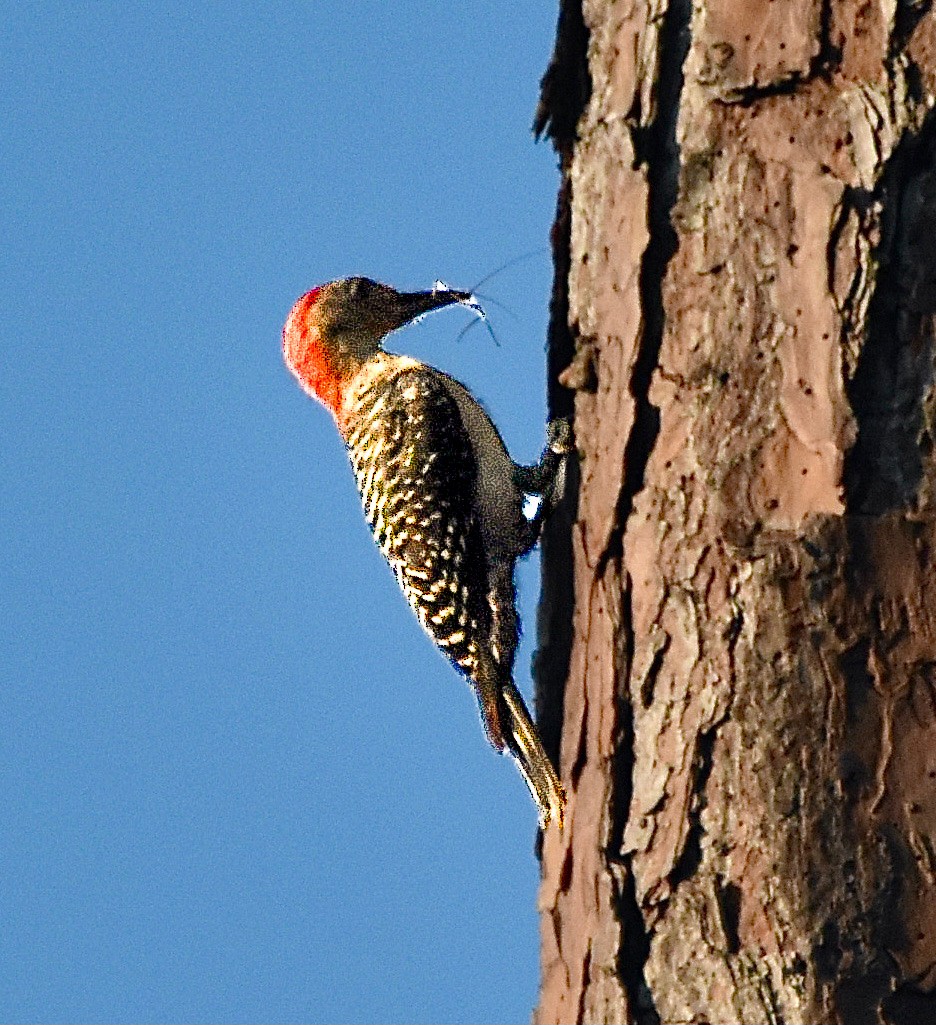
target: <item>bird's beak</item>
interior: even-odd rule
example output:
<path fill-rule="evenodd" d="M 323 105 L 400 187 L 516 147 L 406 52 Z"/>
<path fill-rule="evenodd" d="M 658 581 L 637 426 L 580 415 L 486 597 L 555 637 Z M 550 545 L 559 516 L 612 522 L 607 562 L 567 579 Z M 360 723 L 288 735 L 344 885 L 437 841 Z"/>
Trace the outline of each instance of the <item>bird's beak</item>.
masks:
<path fill-rule="evenodd" d="M 407 293 L 397 293 L 394 312 L 395 328 L 401 327 L 419 316 L 453 304 L 471 301 L 471 293 L 447 289 L 435 289 L 430 291 Z"/>

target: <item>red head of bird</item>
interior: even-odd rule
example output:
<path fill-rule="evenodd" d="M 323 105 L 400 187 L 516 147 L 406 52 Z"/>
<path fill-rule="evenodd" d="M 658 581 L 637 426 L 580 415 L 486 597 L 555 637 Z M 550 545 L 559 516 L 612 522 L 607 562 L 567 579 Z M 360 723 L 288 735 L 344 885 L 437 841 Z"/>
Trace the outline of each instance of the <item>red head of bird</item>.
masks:
<path fill-rule="evenodd" d="M 304 389 L 324 404 L 339 421 L 345 390 L 363 366 L 381 352 L 384 336 L 420 315 L 471 298 L 468 293 L 443 289 L 422 292 L 402 293 L 391 287 L 363 277 L 354 277 L 335 281 L 312 289 L 297 300 L 287 318 L 283 331 L 283 348 L 285 361 Z"/>

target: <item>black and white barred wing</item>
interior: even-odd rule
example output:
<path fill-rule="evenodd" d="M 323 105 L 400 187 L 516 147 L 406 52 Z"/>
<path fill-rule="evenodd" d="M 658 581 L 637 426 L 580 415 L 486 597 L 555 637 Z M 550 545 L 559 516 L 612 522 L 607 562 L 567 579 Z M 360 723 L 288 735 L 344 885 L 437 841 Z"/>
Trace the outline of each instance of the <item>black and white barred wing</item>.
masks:
<path fill-rule="evenodd" d="M 474 678 L 488 631 L 486 560 L 474 500 L 477 465 L 456 404 L 441 379 L 423 369 L 403 372 L 367 391 L 355 413 L 355 422 L 348 437 L 348 447 L 367 522 L 418 619 L 446 655 L 467 674 Z"/>

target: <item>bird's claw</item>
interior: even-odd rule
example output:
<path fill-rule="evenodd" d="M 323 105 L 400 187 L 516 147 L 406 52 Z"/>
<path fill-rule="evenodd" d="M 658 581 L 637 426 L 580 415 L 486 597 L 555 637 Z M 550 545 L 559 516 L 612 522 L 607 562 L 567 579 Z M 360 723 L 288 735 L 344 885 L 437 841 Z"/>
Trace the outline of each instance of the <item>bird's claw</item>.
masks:
<path fill-rule="evenodd" d="M 550 421 L 547 427 L 547 438 L 548 448 L 557 455 L 566 455 L 572 451 L 572 431 L 570 421 L 564 417 Z"/>

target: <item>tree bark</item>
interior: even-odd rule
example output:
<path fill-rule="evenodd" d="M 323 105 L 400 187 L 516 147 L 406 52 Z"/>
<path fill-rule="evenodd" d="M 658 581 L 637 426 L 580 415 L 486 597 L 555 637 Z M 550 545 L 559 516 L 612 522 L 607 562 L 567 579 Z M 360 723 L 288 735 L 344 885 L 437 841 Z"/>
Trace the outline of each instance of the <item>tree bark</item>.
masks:
<path fill-rule="evenodd" d="M 544 80 L 537 127 L 548 130 L 560 155 L 563 178 L 553 239 L 556 269 L 549 354 L 554 414 L 573 409 L 579 458 L 571 506 L 547 528 L 537 672 L 544 737 L 558 751 L 570 801 L 566 830 L 545 836 L 541 895 L 543 979 L 537 1022 L 916 1024 L 936 1021 L 936 208 L 936 18 L 931 3 L 876 0 L 562 0 L 556 52 Z"/>

